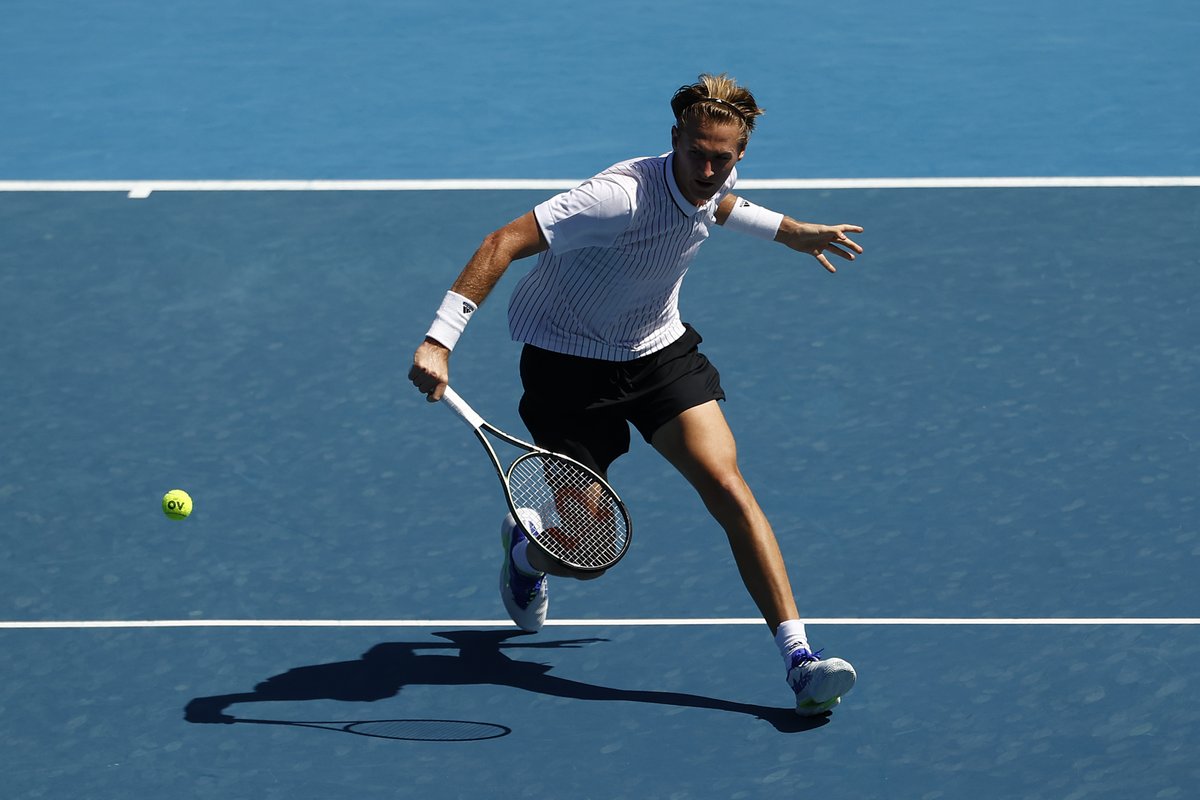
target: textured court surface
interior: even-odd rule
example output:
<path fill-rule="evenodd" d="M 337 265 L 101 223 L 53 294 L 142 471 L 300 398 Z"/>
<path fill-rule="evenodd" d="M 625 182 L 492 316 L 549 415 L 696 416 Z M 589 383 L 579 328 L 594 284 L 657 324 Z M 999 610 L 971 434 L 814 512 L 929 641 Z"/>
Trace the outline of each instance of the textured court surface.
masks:
<path fill-rule="evenodd" d="M 850 797 L 1079 796 L 1189 797 L 1196 777 L 1194 750 L 1200 715 L 1192 695 L 1198 649 L 1194 628 L 1119 629 L 1070 627 L 1038 630 L 889 628 L 838 631 L 832 639 L 861 663 L 862 683 L 828 724 L 797 725 L 756 653 L 763 645 L 759 630 L 686 629 L 669 632 L 554 628 L 533 638 L 491 631 L 368 630 L 297 635 L 293 632 L 10 632 L 0 635 L 6 681 L 2 727 L 9 797 L 373 797 L 567 796 L 588 797 L 762 797 L 781 790 Z M 300 724 L 373 719 L 411 719 L 413 735 L 437 737 L 453 730 L 445 720 L 480 722 L 511 729 L 505 737 L 467 742 L 378 740 Z M 185 703 L 225 695 L 240 695 L 225 714 L 266 723 L 188 724 L 181 719 Z M 533 754 L 540 768 L 515 786 L 506 777 Z M 678 651 L 706 656 L 678 662 Z M 1147 676 L 1161 681 L 1147 691 Z"/>
<path fill-rule="evenodd" d="M 11 620 L 266 619 L 494 619 L 497 512 L 489 468 L 452 414 L 409 395 L 399 373 L 456 252 L 436 257 L 428 242 L 469 240 L 483 215 L 512 216 L 536 196 L 505 194 L 264 194 L 0 195 L 12 250 L 3 270 L 4 367 L 19 389 L 6 400 L 6 617 Z M 598 796 L 755 796 L 777 783 L 875 797 L 976 793 L 1003 775 L 1026 796 L 1185 790 L 1197 773 L 1187 754 L 1200 733 L 1194 626 L 816 627 L 816 642 L 857 662 L 863 681 L 828 725 L 798 731 L 765 628 L 710 626 L 691 628 L 552 628 L 536 638 L 475 629 L 447 639 L 428 629 L 11 630 L 4 632 L 4 726 L 16 797 L 187 791 L 211 796 L 328 796 L 338 785 L 357 794 L 461 796 L 488 792 L 500 770 L 533 747 L 544 769 L 520 792 Z M 716 238 L 689 280 L 686 306 L 735 395 L 727 405 L 746 467 L 796 568 L 802 605 L 812 617 L 1182 617 L 1194 614 L 1196 422 L 1188 400 L 1196 385 L 1194 260 L 1168 259 L 1148 282 L 1115 259 L 1117 233 L 1093 222 L 1122 213 L 1155 222 L 1145 235 L 1166 250 L 1188 253 L 1190 193 L 1184 189 L 771 193 L 779 208 L 817 204 L 869 227 L 879 259 L 826 277 L 760 245 L 751 258 L 733 237 Z M 688 489 L 641 446 L 614 473 L 638 524 L 634 552 L 603 582 L 555 587 L 553 614 L 562 618 L 752 617 L 721 537 Z M 460 387 L 501 424 L 515 425 L 513 347 L 496 303 L 473 326 L 455 362 Z M 485 723 L 511 734 L 474 742 L 384 741 L 285 723 L 419 719 L 417 736 L 441 736 L 435 720 Z M 189 724 L 182 717 L 191 700 L 234 695 L 222 714 L 277 723 Z M 189 487 L 198 509 L 184 524 L 165 521 L 155 508 L 164 482 Z M 961 244 L 927 248 L 906 233 L 922 219 L 938 218 Z M 1046 224 L 1017 245 L 1006 234 L 1031 213 Z M 760 342 L 746 321 L 766 316 L 783 318 Z M 468 753 L 488 768 L 456 767 Z"/>

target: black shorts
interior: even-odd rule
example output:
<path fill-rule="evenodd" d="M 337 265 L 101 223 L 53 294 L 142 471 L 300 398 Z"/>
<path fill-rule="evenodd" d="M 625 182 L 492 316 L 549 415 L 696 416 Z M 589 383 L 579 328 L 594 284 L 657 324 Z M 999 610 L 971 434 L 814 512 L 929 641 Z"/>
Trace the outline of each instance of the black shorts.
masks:
<path fill-rule="evenodd" d="M 537 445 L 569 456 L 605 475 L 612 462 L 630 448 L 630 421 L 647 442 L 661 426 L 689 408 L 725 398 L 718 371 L 697 348 L 703 338 L 688 324 L 683 335 L 663 350 L 630 361 L 618 362 L 564 355 L 525 344 L 519 366 L 524 391 L 519 408 L 520 414 Z"/>

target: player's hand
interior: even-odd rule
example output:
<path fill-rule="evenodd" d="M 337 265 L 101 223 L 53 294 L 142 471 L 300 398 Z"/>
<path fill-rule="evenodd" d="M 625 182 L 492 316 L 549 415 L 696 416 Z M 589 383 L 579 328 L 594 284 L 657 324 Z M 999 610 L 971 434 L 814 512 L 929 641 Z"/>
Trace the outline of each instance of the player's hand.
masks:
<path fill-rule="evenodd" d="M 414 355 L 412 367 L 409 374 L 409 379 L 426 398 L 430 402 L 440 401 L 449 381 L 449 363 L 450 350 L 435 340 L 428 338 L 418 347 Z"/>
<path fill-rule="evenodd" d="M 829 273 L 836 273 L 836 269 L 825 254 L 831 253 L 845 260 L 853 261 L 856 255 L 864 252 L 862 247 L 848 237 L 846 233 L 861 233 L 864 229 L 858 225 L 842 224 L 833 226 L 799 222 L 787 218 L 777 235 L 776 239 L 796 251 L 813 255 Z"/>

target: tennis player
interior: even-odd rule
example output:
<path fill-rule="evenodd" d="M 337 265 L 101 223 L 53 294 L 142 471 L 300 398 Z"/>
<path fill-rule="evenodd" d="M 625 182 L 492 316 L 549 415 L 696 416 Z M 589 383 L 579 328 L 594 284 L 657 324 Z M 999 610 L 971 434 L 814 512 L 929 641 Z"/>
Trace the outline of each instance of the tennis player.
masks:
<path fill-rule="evenodd" d="M 518 281 L 508 307 L 509 332 L 523 347 L 520 363 L 523 392 L 518 411 L 537 445 L 578 459 L 601 474 L 630 447 L 629 423 L 695 487 L 706 507 L 725 532 L 742 580 L 776 639 L 799 715 L 816 715 L 832 709 L 853 685 L 857 674 L 845 659 L 823 659 L 810 647 L 773 530 L 738 468 L 735 440 L 717 401 L 725 398 L 717 370 L 700 351 L 701 335 L 679 317 L 678 299 L 683 275 L 714 226 L 778 243 L 815 258 L 830 273 L 837 271 L 828 256 L 851 261 L 864 250 L 846 234 L 862 232 L 861 226 L 806 224 L 733 195 L 738 165 L 761 110 L 751 92 L 724 75 L 705 75 L 674 93 L 670 154 L 621 161 L 571 190 L 551 198 L 487 236 L 445 296 L 427 336 L 416 350 L 409 378 L 430 401 L 439 401 L 449 380 L 449 356 L 472 315 L 513 261 L 538 254 L 536 265 Z M 536 632 L 544 624 L 548 607 L 548 575 L 584 579 L 597 574 L 575 573 L 531 546 L 510 514 L 501 525 L 504 555 L 499 588 L 506 608 L 519 628 Z M 536 510 L 520 510 L 526 523 L 538 525 Z"/>

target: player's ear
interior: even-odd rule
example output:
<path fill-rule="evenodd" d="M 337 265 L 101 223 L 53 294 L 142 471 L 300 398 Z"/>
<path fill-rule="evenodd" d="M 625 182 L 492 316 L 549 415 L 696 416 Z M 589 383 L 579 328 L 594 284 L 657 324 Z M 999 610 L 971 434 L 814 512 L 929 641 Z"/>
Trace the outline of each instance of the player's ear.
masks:
<path fill-rule="evenodd" d="M 679 130 L 677 126 L 672 126 L 671 131 L 671 142 L 673 151 L 677 146 L 679 134 Z"/>

